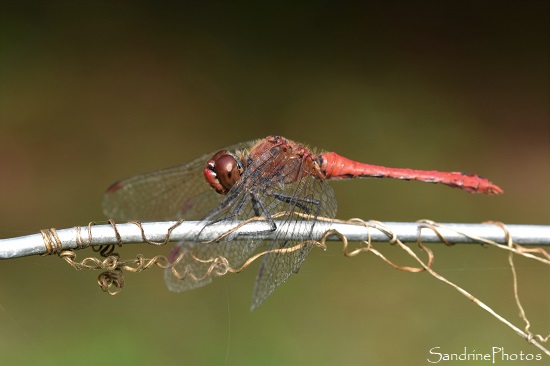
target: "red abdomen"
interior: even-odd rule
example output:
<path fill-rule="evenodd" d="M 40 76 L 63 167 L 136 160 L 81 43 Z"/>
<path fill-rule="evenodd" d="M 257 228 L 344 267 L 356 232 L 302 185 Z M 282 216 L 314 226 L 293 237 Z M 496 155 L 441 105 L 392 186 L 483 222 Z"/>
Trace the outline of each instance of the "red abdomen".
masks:
<path fill-rule="evenodd" d="M 489 194 L 498 194 L 503 193 L 502 189 L 488 180 L 476 175 L 457 172 L 442 172 L 436 171 L 416 170 L 404 168 L 390 168 L 381 166 L 366 164 L 354 161 L 341 156 L 333 152 L 321 154 L 317 160 L 320 162 L 321 171 L 325 176 L 326 179 L 345 179 L 371 177 L 380 178 L 390 178 L 406 180 L 415 180 L 419 181 L 444 184 L 455 188 L 459 188 L 471 192 Z"/>

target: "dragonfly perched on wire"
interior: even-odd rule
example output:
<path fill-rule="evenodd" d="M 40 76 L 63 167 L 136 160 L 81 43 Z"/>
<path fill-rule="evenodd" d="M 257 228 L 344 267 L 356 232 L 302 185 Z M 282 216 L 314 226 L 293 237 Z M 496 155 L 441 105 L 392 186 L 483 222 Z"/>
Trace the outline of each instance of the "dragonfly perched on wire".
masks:
<path fill-rule="evenodd" d="M 391 168 L 356 162 L 332 152 L 318 153 L 299 143 L 277 136 L 270 136 L 263 139 L 237 144 L 213 153 L 204 155 L 186 164 L 134 177 L 114 183 L 104 195 L 104 212 L 109 217 L 118 220 L 152 221 L 181 219 L 200 220 L 201 227 L 228 220 L 243 222 L 255 218 L 262 218 L 266 222 L 265 231 L 274 232 L 274 239 L 267 243 L 268 253 L 262 258 L 253 293 L 252 309 L 256 308 L 282 283 L 292 274 L 297 272 L 314 245 L 308 243 L 295 251 L 273 250 L 292 247 L 296 242 L 280 239 L 286 235 L 278 229 L 274 217 L 286 223 L 287 230 L 308 234 L 320 223 L 318 217 L 335 218 L 337 205 L 333 190 L 327 183 L 328 179 L 379 178 L 391 178 L 438 183 L 475 193 L 500 194 L 502 189 L 481 176 L 460 173 Z M 200 287 L 211 282 L 212 276 L 208 271 L 210 265 L 208 260 L 219 256 L 224 257 L 231 268 L 238 268 L 255 252 L 263 240 L 252 231 L 245 239 L 233 240 L 231 234 L 216 242 L 201 243 L 200 236 L 196 242 L 179 242 L 171 252 L 170 261 L 182 256 L 175 266 L 179 273 L 193 273 L 182 278 L 169 269 L 165 270 L 165 280 L 169 289 L 178 292 Z"/>

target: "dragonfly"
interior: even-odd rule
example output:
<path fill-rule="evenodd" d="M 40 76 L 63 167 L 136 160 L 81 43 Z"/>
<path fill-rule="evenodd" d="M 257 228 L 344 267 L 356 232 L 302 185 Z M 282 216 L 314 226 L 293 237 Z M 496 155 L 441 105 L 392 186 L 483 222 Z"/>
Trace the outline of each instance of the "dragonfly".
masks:
<path fill-rule="evenodd" d="M 335 218 L 337 206 L 334 192 L 327 181 L 360 178 L 389 178 L 438 183 L 473 193 L 492 194 L 503 193 L 502 189 L 488 180 L 477 175 L 454 172 L 447 172 L 392 168 L 353 161 L 334 152 L 320 152 L 280 136 L 270 136 L 265 138 L 233 145 L 216 152 L 204 155 L 188 163 L 118 181 L 109 187 L 104 196 L 103 206 L 105 214 L 112 219 L 126 221 L 134 220 L 143 221 L 196 220 L 202 228 L 221 222 L 246 222 L 259 217 L 268 224 L 265 230 L 232 239 L 231 235 L 216 241 L 179 242 L 175 245 L 169 257 L 170 262 L 180 257 L 174 266 L 178 273 L 192 273 L 192 276 L 178 276 L 169 268 L 165 270 L 165 281 L 169 290 L 179 292 L 203 286 L 211 282 L 216 273 L 208 271 L 211 259 L 220 256 L 226 259 L 229 266 L 236 268 L 242 265 L 264 244 L 268 248 L 262 258 L 253 290 L 252 309 L 257 307 L 281 284 L 298 271 L 314 245 L 306 243 L 298 250 L 275 250 L 293 247 L 298 242 L 285 239 L 291 231 L 308 235 L 321 220 Z M 266 230 L 273 234 L 267 242 L 263 239 Z M 285 226 L 286 232 L 278 228 Z"/>

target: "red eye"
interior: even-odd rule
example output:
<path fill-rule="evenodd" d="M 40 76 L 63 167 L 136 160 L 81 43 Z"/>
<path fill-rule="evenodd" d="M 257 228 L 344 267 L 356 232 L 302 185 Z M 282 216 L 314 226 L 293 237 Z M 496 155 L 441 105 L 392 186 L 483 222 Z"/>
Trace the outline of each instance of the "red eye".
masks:
<path fill-rule="evenodd" d="M 203 172 L 206 180 L 218 193 L 223 194 L 227 193 L 240 178 L 242 172 L 242 168 L 239 164 L 234 156 L 225 150 L 221 150 L 214 155 L 207 163 L 207 168 L 205 168 Z"/>

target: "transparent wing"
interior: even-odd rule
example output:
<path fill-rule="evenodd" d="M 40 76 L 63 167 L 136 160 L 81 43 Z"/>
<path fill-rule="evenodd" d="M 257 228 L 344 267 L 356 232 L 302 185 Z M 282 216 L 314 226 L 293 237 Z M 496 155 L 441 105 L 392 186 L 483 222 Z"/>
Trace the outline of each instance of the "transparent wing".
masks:
<path fill-rule="evenodd" d="M 216 152 L 202 156 L 188 163 L 173 167 L 132 177 L 115 183 L 105 193 L 103 201 L 103 211 L 107 217 L 121 221 L 137 220 L 142 221 L 173 220 L 180 219 L 198 220 L 203 218 L 205 214 L 218 204 L 224 197 L 216 193 L 205 180 L 202 172 L 207 162 Z M 227 150 L 236 150 L 250 147 L 252 141 L 228 147 Z"/>
<path fill-rule="evenodd" d="M 206 226 L 225 220 L 247 221 L 252 218 L 261 217 L 265 220 L 265 231 L 276 231 L 277 239 L 286 234 L 274 226 L 274 218 L 288 223 L 291 231 L 309 234 L 316 223 L 316 216 L 334 217 L 336 212 L 336 203 L 331 186 L 309 174 L 307 162 L 289 151 L 275 148 L 268 151 L 253 151 L 241 178 L 232 188 L 221 203 L 207 215 L 201 225 Z M 179 243 L 172 252 L 171 259 L 182 257 L 174 268 L 180 276 L 176 276 L 170 268 L 165 271 L 165 280 L 170 290 L 179 292 L 199 287 L 211 282 L 212 277 L 223 274 L 225 264 L 235 269 L 240 268 L 255 251 L 262 242 L 262 232 L 250 232 L 244 240 L 232 240 L 231 234 L 214 243 Z M 254 290 L 253 308 L 257 306 L 267 298 L 272 291 L 298 269 L 311 250 L 313 245 L 308 244 L 295 251 L 268 253 L 263 259 Z M 298 243 L 276 239 L 267 243 L 267 249 L 291 248 Z M 223 265 L 217 265 L 212 261 L 224 257 Z M 305 215 L 311 215 L 309 221 Z M 246 224 L 242 229 L 246 230 Z"/>
<path fill-rule="evenodd" d="M 270 251 L 263 258 L 258 272 L 252 299 L 252 309 L 258 307 L 277 287 L 283 283 L 293 274 L 298 272 L 303 262 L 314 247 L 314 244 L 292 241 L 286 241 L 282 238 L 287 236 L 287 232 L 302 234 L 306 233 L 308 238 L 316 225 L 327 226 L 327 231 L 330 221 L 317 221 L 318 216 L 329 219 L 335 217 L 337 206 L 333 191 L 326 181 L 317 179 L 309 175 L 303 177 L 298 182 L 285 186 L 286 193 L 302 200 L 301 202 L 311 202 L 306 207 L 308 212 L 304 212 L 303 208 L 296 205 L 289 207 L 291 211 L 307 213 L 314 217 L 309 218 L 297 215 L 288 215 L 283 218 L 290 224 L 287 231 L 277 230 L 275 238 L 268 247 Z M 277 251 L 277 249 L 288 249 L 289 251 Z"/>
<path fill-rule="evenodd" d="M 250 170 L 246 170 L 242 176 L 240 181 L 232 187 L 221 203 L 208 213 L 196 229 L 198 236 L 196 243 L 181 242 L 176 245 L 169 256 L 170 263 L 178 259 L 174 267 L 165 269 L 165 281 L 170 291 L 181 292 L 203 286 L 211 282 L 213 276 L 224 274 L 223 268 L 227 266 L 236 269 L 243 265 L 248 258 L 252 255 L 261 242 L 257 232 L 252 233 L 244 240 L 233 240 L 233 236 L 229 235 L 217 241 L 209 243 L 200 242 L 202 228 L 227 220 L 245 221 L 258 215 L 258 208 L 252 199 L 250 191 L 245 183 L 250 179 Z M 270 229 L 270 225 L 266 225 L 266 230 Z"/>

